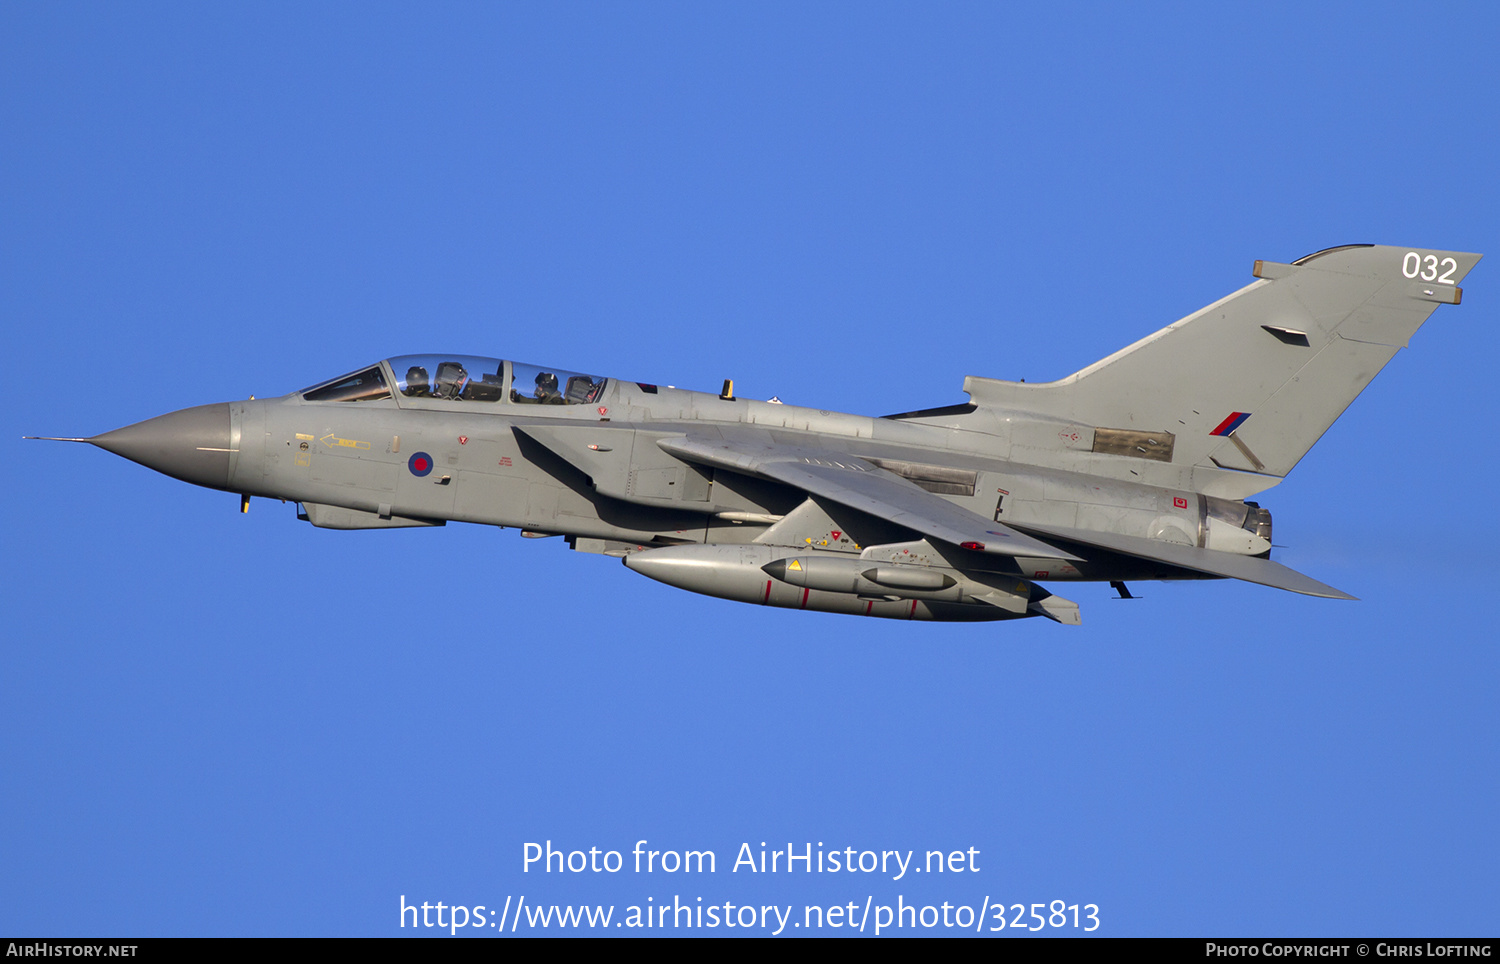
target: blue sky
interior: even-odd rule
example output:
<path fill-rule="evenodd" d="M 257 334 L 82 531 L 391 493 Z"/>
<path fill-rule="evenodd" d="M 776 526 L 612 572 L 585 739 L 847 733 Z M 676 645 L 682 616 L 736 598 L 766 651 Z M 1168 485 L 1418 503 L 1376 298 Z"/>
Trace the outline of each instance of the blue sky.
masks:
<path fill-rule="evenodd" d="M 886 901 L 1099 904 L 1104 935 L 1493 935 L 1499 868 L 1494 454 L 1488 423 L 1497 346 L 1497 13 L 1483 4 L 1139 5 L 645 4 L 252 5 L 56 4 L 0 7 L 0 315 L 12 376 L 4 385 L 5 627 L 0 662 L 0 932 L 57 935 L 399 935 L 398 897 L 470 905 L 692 901 L 795 905 Z M 958 402 L 964 374 L 1046 381 L 1069 373 L 1249 282 L 1253 259 L 1288 261 L 1336 243 L 1370 242 L 1484 252 L 1459 308 L 1442 308 L 1284 483 L 1260 499 L 1275 515 L 1278 559 L 1362 598 L 1343 604 L 1234 583 L 1139 584 L 1140 602 L 1116 602 L 1103 584 L 1070 588 L 1085 624 L 908 625 L 743 606 L 671 590 L 606 559 L 485 527 L 338 534 L 296 522 L 292 507 L 193 488 L 92 448 L 19 441 L 20 435 L 90 435 L 193 404 L 282 394 L 388 355 L 432 350 L 487 354 L 705 390 L 732 376 L 740 394 L 869 415 Z M 729 873 L 740 843 L 907 851 L 978 849 L 980 872 L 937 878 Z M 713 849 L 716 875 L 523 873 L 522 844 L 546 839 L 570 850 Z"/>

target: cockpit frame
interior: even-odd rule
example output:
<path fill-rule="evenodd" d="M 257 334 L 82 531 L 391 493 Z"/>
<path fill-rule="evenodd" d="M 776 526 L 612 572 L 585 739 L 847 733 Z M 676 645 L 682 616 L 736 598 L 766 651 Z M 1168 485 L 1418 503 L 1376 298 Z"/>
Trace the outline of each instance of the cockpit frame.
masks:
<path fill-rule="evenodd" d="M 319 402 L 393 402 L 400 408 L 443 411 L 485 410 L 494 405 L 513 406 L 592 405 L 602 401 L 610 380 L 604 377 L 488 357 L 450 354 L 397 355 L 300 391 L 305 400 Z"/>

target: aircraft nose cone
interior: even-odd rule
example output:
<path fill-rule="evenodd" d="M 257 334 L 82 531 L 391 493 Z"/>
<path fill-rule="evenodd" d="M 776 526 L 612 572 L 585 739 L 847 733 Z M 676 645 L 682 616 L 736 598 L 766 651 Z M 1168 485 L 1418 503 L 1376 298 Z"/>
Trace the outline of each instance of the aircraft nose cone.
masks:
<path fill-rule="evenodd" d="M 229 403 L 218 403 L 181 410 L 133 424 L 89 439 L 94 445 L 165 474 L 194 484 L 221 489 L 228 488 L 231 450 L 231 420 Z"/>

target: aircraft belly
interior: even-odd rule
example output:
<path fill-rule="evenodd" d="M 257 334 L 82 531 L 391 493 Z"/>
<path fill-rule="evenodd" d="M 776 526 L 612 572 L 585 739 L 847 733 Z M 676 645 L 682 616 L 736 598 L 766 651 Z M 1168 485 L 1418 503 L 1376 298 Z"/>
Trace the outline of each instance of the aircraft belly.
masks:
<path fill-rule="evenodd" d="M 319 528 L 346 530 L 383 529 L 443 526 L 447 523 L 443 520 L 417 519 L 397 515 L 383 516 L 377 512 L 370 512 L 339 506 L 332 506 L 309 502 L 301 503 L 302 510 L 298 517 Z"/>

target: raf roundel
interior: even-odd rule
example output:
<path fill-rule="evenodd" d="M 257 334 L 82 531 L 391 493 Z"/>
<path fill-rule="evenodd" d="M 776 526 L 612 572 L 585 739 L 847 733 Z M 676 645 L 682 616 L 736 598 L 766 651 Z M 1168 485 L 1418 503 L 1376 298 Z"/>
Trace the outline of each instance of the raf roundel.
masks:
<path fill-rule="evenodd" d="M 408 461 L 408 467 L 412 474 L 419 477 L 424 477 L 430 474 L 434 465 L 432 457 L 426 453 L 420 451 L 413 454 Z"/>

